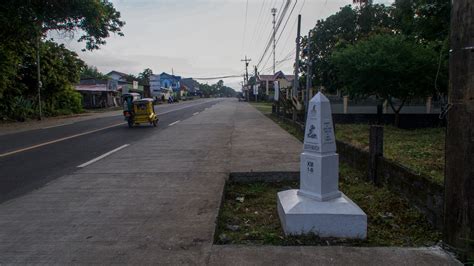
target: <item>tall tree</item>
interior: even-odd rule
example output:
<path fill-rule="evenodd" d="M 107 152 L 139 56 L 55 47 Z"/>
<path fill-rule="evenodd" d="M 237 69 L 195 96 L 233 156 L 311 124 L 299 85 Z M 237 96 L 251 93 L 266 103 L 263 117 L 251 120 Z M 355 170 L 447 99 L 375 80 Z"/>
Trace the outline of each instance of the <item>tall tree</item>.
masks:
<path fill-rule="evenodd" d="M 337 72 L 337 76 L 345 91 L 354 98 L 362 98 L 375 95 L 380 99 L 388 101 L 396 115 L 396 125 L 398 126 L 400 110 L 405 103 L 415 98 L 433 95 L 434 91 L 434 82 L 437 68 L 436 53 L 430 48 L 416 42 L 401 35 L 386 35 L 376 35 L 334 53 L 331 60 Z M 395 98 L 401 102 L 396 107 Z"/>
<path fill-rule="evenodd" d="M 143 85 L 149 85 L 150 77 L 152 74 L 153 76 L 153 71 L 149 68 L 147 68 L 143 70 L 144 71 L 138 74 L 138 78 L 139 82 Z"/>
<path fill-rule="evenodd" d="M 120 19 L 120 14 L 108 0 L 84 0 L 78 1 L 56 0 L 32 0 L 26 1 L 4 0 L 0 6 L 0 101 L 3 111 L 14 107 L 8 106 L 16 97 L 24 98 L 28 96 L 38 83 L 35 70 L 36 66 L 33 52 L 39 51 L 42 60 L 51 58 L 50 52 L 57 53 L 58 57 L 66 54 L 64 47 L 56 46 L 41 40 L 49 31 L 54 30 L 64 32 L 73 32 L 78 33 L 78 42 L 85 42 L 85 49 L 91 50 L 98 49 L 100 45 L 105 44 L 105 40 L 111 32 L 122 35 L 121 28 L 124 24 Z M 75 79 L 75 75 L 67 77 L 71 72 L 58 72 L 48 78 L 53 80 L 43 80 L 43 89 L 48 96 L 48 91 L 55 91 L 56 87 L 51 84 L 59 84 L 54 80 L 67 80 L 68 82 L 62 84 L 63 88 L 70 87 L 71 80 Z M 68 61 L 63 60 L 62 64 L 79 64 L 76 60 Z M 44 61 L 46 67 L 52 62 L 58 63 L 54 60 L 50 62 Z M 41 65 L 41 70 L 45 69 Z M 81 67 L 80 63 L 77 67 Z M 50 88 L 46 86 L 54 86 Z"/>
<path fill-rule="evenodd" d="M 109 33 L 116 33 L 122 36 L 121 28 L 125 23 L 120 20 L 120 13 L 114 8 L 113 4 L 106 0 L 83 0 L 79 1 L 57 0 L 32 0 L 26 1 L 4 0 L 0 8 L 0 37 L 5 40 L 16 39 L 30 40 L 39 36 L 44 36 L 48 31 L 53 30 L 68 32 L 79 32 L 78 42 L 86 42 L 86 49 L 91 50 L 100 48 L 99 46 L 105 44 L 105 38 L 109 37 Z"/>
<path fill-rule="evenodd" d="M 315 27 L 311 31 L 311 47 L 307 47 L 308 41 L 306 36 L 303 40 L 302 45 L 306 53 L 304 56 L 310 55 L 313 75 L 312 79 L 314 84 L 324 86 L 331 91 L 339 89 L 341 85 L 335 76 L 334 68 L 330 63 L 330 58 L 333 52 L 343 48 L 365 38 L 371 34 L 383 32 L 389 32 L 392 24 L 389 14 L 389 8 L 383 5 L 373 5 L 369 4 L 356 9 L 349 5 L 342 8 L 336 13 L 323 20 L 318 20 Z M 305 59 L 300 66 L 300 72 L 305 76 L 308 62 Z"/>
<path fill-rule="evenodd" d="M 91 78 L 98 79 L 107 79 L 108 77 L 104 74 L 99 71 L 95 66 L 84 65 L 84 66 L 81 70 L 80 78 L 83 79 Z"/>

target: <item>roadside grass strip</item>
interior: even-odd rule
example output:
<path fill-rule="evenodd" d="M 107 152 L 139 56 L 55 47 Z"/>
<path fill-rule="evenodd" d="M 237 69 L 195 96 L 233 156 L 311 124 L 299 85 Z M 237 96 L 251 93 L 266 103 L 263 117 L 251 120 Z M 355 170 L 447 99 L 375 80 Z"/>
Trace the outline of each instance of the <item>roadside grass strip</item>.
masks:
<path fill-rule="evenodd" d="M 226 184 L 225 193 L 218 219 L 214 243 L 220 244 L 273 245 L 280 245 L 285 246 L 289 245 L 344 246 L 395 246 L 412 247 L 431 246 L 436 245 L 441 238 L 441 233 L 433 228 L 419 211 L 410 206 L 409 202 L 385 188 L 376 187 L 364 180 L 362 173 L 341 163 L 340 184 L 340 190 L 344 193 L 363 209 L 368 218 L 368 231 L 366 240 L 361 240 L 338 238 L 321 238 L 315 234 L 308 234 L 299 236 L 285 235 L 281 227 L 277 209 L 277 192 L 300 187 L 298 182 L 293 181 L 273 182 L 237 183 L 230 181 Z"/>
<path fill-rule="evenodd" d="M 391 160 L 401 163 L 415 172 L 430 177 L 436 182 L 440 184 L 444 184 L 445 142 L 445 128 L 426 128 L 409 130 L 405 129 L 401 129 L 391 126 L 384 126 L 384 157 Z M 369 151 L 369 126 L 362 124 L 336 124 L 336 137 L 337 139 L 351 144 L 361 149 Z"/>

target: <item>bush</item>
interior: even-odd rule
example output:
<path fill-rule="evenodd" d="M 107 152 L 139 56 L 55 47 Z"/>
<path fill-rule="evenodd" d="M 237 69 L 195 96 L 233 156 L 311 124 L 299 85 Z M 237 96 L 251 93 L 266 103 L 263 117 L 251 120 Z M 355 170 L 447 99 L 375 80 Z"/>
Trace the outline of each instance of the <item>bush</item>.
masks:
<path fill-rule="evenodd" d="M 73 87 L 72 86 L 68 86 L 65 90 L 57 94 L 56 99 L 56 109 L 61 110 L 68 110 L 73 113 L 79 113 L 83 111 L 82 96 L 79 92 L 75 91 Z"/>

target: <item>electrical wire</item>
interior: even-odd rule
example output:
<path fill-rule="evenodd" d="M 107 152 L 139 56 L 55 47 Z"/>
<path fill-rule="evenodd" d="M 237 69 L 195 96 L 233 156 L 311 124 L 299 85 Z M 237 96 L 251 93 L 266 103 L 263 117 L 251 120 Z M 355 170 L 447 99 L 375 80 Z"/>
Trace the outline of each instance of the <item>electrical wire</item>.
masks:
<path fill-rule="evenodd" d="M 286 14 L 291 3 L 291 0 L 287 0 L 287 1 L 283 9 L 278 18 L 278 21 L 275 26 L 275 32 L 278 31 L 279 27 L 280 27 L 283 20 Z M 270 37 L 260 59 L 257 64 L 257 67 L 258 69 L 264 59 L 266 54 L 271 46 L 273 39 L 274 41 L 273 32 L 270 36 Z"/>
<path fill-rule="evenodd" d="M 246 29 L 247 25 L 248 11 L 248 0 L 246 2 L 245 20 L 244 24 L 244 28 L 242 42 L 242 48 L 241 48 L 243 51 L 245 42 L 246 36 Z"/>

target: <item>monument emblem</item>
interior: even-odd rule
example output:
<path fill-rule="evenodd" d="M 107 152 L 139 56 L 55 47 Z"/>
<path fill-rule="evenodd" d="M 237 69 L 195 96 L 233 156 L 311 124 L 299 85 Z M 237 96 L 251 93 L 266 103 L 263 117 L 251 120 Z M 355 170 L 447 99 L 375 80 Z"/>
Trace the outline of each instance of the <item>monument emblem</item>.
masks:
<path fill-rule="evenodd" d="M 317 138 L 317 134 L 314 132 L 316 128 L 314 125 L 311 125 L 307 137 L 311 138 L 315 138 L 313 139 Z"/>
<path fill-rule="evenodd" d="M 312 232 L 322 237 L 366 238 L 367 230 L 367 216 L 361 209 L 338 189 L 339 169 L 339 160 L 337 153 L 332 118 L 330 102 L 320 91 L 309 103 L 306 125 L 303 153 L 301 153 L 300 172 L 300 189 L 295 189 L 284 191 L 278 193 L 278 212 L 283 229 L 286 234 L 302 234 Z"/>

